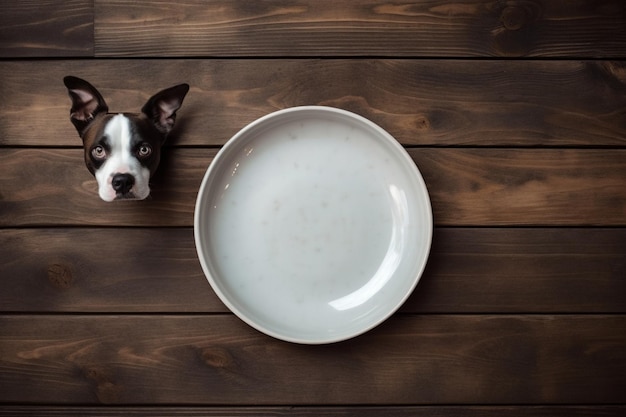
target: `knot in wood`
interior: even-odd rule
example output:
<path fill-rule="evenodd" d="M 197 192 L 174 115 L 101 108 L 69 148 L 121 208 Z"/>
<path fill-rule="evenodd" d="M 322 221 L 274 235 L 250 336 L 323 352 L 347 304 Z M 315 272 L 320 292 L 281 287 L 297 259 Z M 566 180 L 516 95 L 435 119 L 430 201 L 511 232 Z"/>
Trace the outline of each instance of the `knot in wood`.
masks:
<path fill-rule="evenodd" d="M 71 269 L 69 265 L 58 263 L 51 263 L 48 267 L 47 271 L 48 279 L 55 287 L 63 289 L 67 289 L 72 285 L 73 281 L 73 274 Z"/>
<path fill-rule="evenodd" d="M 535 0 L 520 0 L 518 1 L 509 1 L 507 5 L 501 12 L 500 20 L 504 29 L 511 31 L 516 31 L 529 26 L 538 21 L 542 18 L 544 5 Z"/>
<path fill-rule="evenodd" d="M 430 129 L 431 125 L 429 119 L 423 116 L 419 116 L 415 121 L 415 125 L 418 130 L 426 130 Z"/>
<path fill-rule="evenodd" d="M 501 15 L 501 21 L 504 27 L 508 30 L 518 30 L 524 27 L 527 22 L 528 17 L 525 9 L 522 7 L 509 6 L 504 9 Z"/>
<path fill-rule="evenodd" d="M 94 385 L 95 393 L 99 401 L 106 404 L 109 403 L 113 403 L 119 401 L 119 398 L 122 388 L 113 382 L 110 370 L 99 366 L 90 366 L 83 369 L 86 378 Z"/>
<path fill-rule="evenodd" d="M 204 362 L 209 366 L 215 368 L 223 368 L 230 367 L 234 361 L 232 356 L 226 349 L 218 348 L 206 348 L 202 350 L 201 356 Z"/>

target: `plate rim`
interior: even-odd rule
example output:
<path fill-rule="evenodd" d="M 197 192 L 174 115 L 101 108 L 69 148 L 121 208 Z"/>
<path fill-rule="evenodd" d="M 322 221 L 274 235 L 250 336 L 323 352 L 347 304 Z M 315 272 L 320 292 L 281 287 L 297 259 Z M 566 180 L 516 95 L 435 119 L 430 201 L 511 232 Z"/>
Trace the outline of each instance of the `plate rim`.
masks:
<path fill-rule="evenodd" d="M 198 259 L 204 274 L 211 287 L 222 303 L 236 316 L 250 326 L 258 331 L 276 339 L 294 343 L 311 345 L 335 343 L 354 338 L 375 328 L 391 317 L 407 300 L 414 291 L 422 277 L 427 264 L 432 246 L 434 223 L 433 218 L 432 205 L 429 192 L 420 170 L 405 148 L 389 133 L 376 123 L 356 113 L 335 107 L 316 105 L 305 105 L 285 108 L 269 113 L 254 120 L 246 125 L 233 135 L 219 150 L 213 158 L 206 170 L 199 188 L 194 209 L 194 241 Z M 424 194 L 425 214 L 428 223 L 426 229 L 427 235 L 424 241 L 424 252 L 416 271 L 415 276 L 407 277 L 411 284 L 406 292 L 378 317 L 366 326 L 348 334 L 335 335 L 331 337 L 313 338 L 302 338 L 284 334 L 264 326 L 239 310 L 226 294 L 222 292 L 208 264 L 205 248 L 206 244 L 202 241 L 201 237 L 207 234 L 200 231 L 201 219 L 200 213 L 206 204 L 209 188 L 213 177 L 219 178 L 218 162 L 227 156 L 231 149 L 237 147 L 241 137 L 245 138 L 248 132 L 272 120 L 290 113 L 306 112 L 308 111 L 333 114 L 349 118 L 377 132 L 387 143 L 393 147 L 393 152 L 409 162 L 408 166 L 412 173 L 411 183 Z"/>

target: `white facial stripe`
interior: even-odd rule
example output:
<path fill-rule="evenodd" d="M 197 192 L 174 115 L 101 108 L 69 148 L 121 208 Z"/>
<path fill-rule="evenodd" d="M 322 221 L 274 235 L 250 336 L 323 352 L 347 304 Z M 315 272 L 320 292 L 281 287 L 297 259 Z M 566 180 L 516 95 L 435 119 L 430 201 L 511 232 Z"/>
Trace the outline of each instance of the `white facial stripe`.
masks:
<path fill-rule="evenodd" d="M 121 114 L 118 114 L 109 121 L 105 127 L 104 134 L 109 138 L 110 148 L 111 146 L 110 153 L 107 163 L 111 163 L 119 169 L 123 169 L 123 164 L 127 164 L 131 157 L 130 140 L 131 142 L 130 122 L 128 118 Z M 124 169 L 126 170 L 119 172 L 128 172 L 129 168 Z"/>
<path fill-rule="evenodd" d="M 108 139 L 110 147 L 106 162 L 96 171 L 96 177 L 99 187 L 99 194 L 102 199 L 106 201 L 111 201 L 115 199 L 117 194 L 111 184 L 114 175 L 123 173 L 132 175 L 135 179 L 135 183 L 131 190 L 135 198 L 142 199 L 147 197 L 150 191 L 149 186 L 150 171 L 146 167 L 142 166 L 133 153 L 131 123 L 130 119 L 122 114 L 118 114 L 108 121 L 104 129 L 104 133 Z"/>

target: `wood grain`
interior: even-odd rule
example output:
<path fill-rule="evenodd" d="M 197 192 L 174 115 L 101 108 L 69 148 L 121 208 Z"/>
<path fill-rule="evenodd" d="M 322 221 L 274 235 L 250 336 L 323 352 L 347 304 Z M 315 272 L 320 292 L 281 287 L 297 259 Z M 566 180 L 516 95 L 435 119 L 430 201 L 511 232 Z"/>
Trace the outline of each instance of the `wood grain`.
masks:
<path fill-rule="evenodd" d="M 166 2 L 150 0 L 3 1 L 0 13 L 0 397 L 0 416 L 299 416 L 626 416 L 626 119 L 626 9 L 622 0 L 479 0 L 385 2 L 378 0 L 227 0 Z M 402 308 L 381 326 L 351 341 L 323 346 L 285 344 L 257 332 L 231 314 L 212 291 L 200 269 L 193 241 L 193 208 L 200 181 L 218 148 L 246 124 L 275 110 L 301 105 L 328 105 L 352 111 L 379 124 L 405 145 L 425 178 L 432 200 L 436 225 L 431 255 L 422 280 Z M 87 79 L 102 91 L 113 111 L 137 111 L 155 91 L 184 81 L 191 84 L 148 201 L 106 205 L 96 196 L 95 182 L 83 165 L 80 141 L 68 118 L 70 103 L 61 78 L 71 74 Z"/>
<path fill-rule="evenodd" d="M 87 79 L 100 89 L 113 112 L 138 111 L 151 95 L 163 88 L 182 82 L 188 82 L 192 87 L 178 115 L 177 124 L 169 143 L 178 146 L 222 145 L 239 130 L 252 121 L 276 110 L 301 105 L 326 105 L 353 111 L 377 123 L 405 145 L 436 146 L 578 146 L 583 147 L 626 146 L 626 65 L 619 61 L 507 61 L 310 59 L 294 60 L 180 60 L 143 60 L 27 61 L 0 62 L 0 96 L 4 97 L 0 113 L 0 146 L 80 146 L 80 140 L 69 120 L 70 101 L 61 79 L 71 73 Z"/>
<path fill-rule="evenodd" d="M 41 229 L 0 229 L 0 305 L 4 312 L 52 313 L 57 312 L 122 313 L 219 313 L 228 312 L 208 284 L 198 262 L 191 229 L 63 228 Z M 437 228 L 427 268 L 416 289 L 399 312 L 405 313 L 626 313 L 626 255 L 624 251 L 626 229 L 574 229 L 464 228 Z"/>
<path fill-rule="evenodd" d="M 285 407 L 149 407 L 125 407 L 105 406 L 101 407 L 23 406 L 11 406 L 0 408 L 0 416 L 15 417 L 65 417 L 69 416 L 92 417 L 111 417 L 115 416 L 134 417 L 256 417 L 353 417 L 467 417 L 490 417 L 495 415 L 506 417 L 622 417 L 626 410 L 626 406 L 615 405 L 545 406 L 509 406 L 505 405 L 481 406 L 466 406 L 384 406 L 318 407 L 295 406 Z"/>
<path fill-rule="evenodd" d="M 490 56 L 507 57 L 624 57 L 626 42 L 626 13 L 620 0 L 588 0 L 562 3 L 545 0 L 532 0 L 509 2 L 483 2 L 475 0 L 464 0 L 452 2 L 439 0 L 392 3 L 376 0 L 359 1 L 307 0 L 291 1 L 273 0 L 253 4 L 245 0 L 204 2 L 199 0 L 171 3 L 164 2 L 117 0 L 96 0 L 95 47 L 97 56 L 361 56 L 448 57 Z"/>
<path fill-rule="evenodd" d="M 623 224 L 626 219 L 626 152 L 615 150 L 511 150 L 491 149 L 435 150 L 417 149 L 410 152 L 425 179 L 432 200 L 435 222 L 439 224 L 462 225 L 527 225 L 532 224 L 555 225 L 596 225 Z"/>
<path fill-rule="evenodd" d="M 0 16 L 0 58 L 14 57 L 92 57 L 94 53 L 94 27 L 93 0 L 22 0 L 18 1 L 6 1 L 2 3 L 2 12 Z"/>
<path fill-rule="evenodd" d="M 624 401 L 623 387 L 626 382 L 626 333 L 614 331 L 626 325 L 626 316 L 438 316 L 397 316 L 366 335 L 343 343 L 323 346 L 301 346 L 273 340 L 257 332 L 233 316 L 0 316 L 0 401 L 37 404 L 177 404 L 212 405 L 415 404 L 527 404 L 531 403 L 576 404 L 619 403 Z"/>
<path fill-rule="evenodd" d="M 435 149 L 423 148 L 409 150 L 426 181 L 432 203 L 435 223 L 439 225 L 522 225 L 571 225 L 615 226 L 626 224 L 626 150 L 532 149 Z M 91 225 L 164 226 L 192 226 L 194 206 L 201 180 L 216 151 L 212 149 L 181 149 L 171 148 L 165 155 L 153 184 L 151 198 L 140 202 L 104 204 L 97 196 L 95 180 L 84 167 L 82 149 L 0 149 L 0 165 L 3 169 L 0 179 L 0 226 Z"/>

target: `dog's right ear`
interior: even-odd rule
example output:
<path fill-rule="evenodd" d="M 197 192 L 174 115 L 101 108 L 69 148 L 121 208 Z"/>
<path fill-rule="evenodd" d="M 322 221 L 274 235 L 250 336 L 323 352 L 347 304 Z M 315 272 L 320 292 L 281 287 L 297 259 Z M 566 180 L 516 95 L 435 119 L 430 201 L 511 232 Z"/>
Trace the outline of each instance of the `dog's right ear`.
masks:
<path fill-rule="evenodd" d="M 70 116 L 71 120 L 81 137 L 86 129 L 97 114 L 108 112 L 108 107 L 98 90 L 85 80 L 72 76 L 66 76 L 63 81 L 68 90 L 69 95 L 72 101 L 72 107 L 70 111 Z"/>

